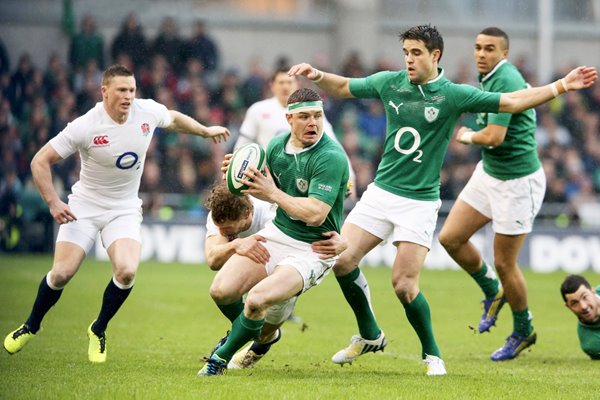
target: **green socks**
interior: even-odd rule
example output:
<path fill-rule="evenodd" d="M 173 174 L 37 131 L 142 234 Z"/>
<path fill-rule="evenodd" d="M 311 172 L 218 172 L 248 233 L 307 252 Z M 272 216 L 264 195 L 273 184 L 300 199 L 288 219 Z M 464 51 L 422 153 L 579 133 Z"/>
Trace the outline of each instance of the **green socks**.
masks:
<path fill-rule="evenodd" d="M 357 267 L 351 272 L 344 276 L 336 277 L 345 298 L 355 314 L 361 337 L 368 340 L 372 340 L 377 339 L 380 334 L 381 330 L 375 318 L 370 302 L 370 293 L 367 280 L 360 269 Z"/>
<path fill-rule="evenodd" d="M 525 336 L 529 336 L 533 330 L 533 327 L 531 323 L 531 317 L 528 308 L 525 308 L 524 310 L 517 312 L 513 312 L 513 324 L 514 332 L 520 335 Z"/>
<path fill-rule="evenodd" d="M 231 331 L 224 345 L 219 348 L 216 353 L 219 357 L 229 362 L 237 350 L 241 348 L 250 340 L 256 337 L 260 332 L 264 323 L 264 319 L 258 320 L 251 320 L 245 317 L 242 312 L 233 322 Z"/>
<path fill-rule="evenodd" d="M 418 336 L 422 346 L 422 359 L 425 359 L 426 355 L 436 356 L 441 358 L 441 354 L 434 337 L 429 306 L 425 297 L 420 291 L 419 293 L 411 303 L 407 304 L 403 304 L 407 318 Z"/>
<path fill-rule="evenodd" d="M 243 299 L 239 299 L 238 301 L 231 304 L 225 305 L 217 305 L 220 310 L 223 314 L 225 316 L 233 323 L 243 311 L 244 307 Z"/>
<path fill-rule="evenodd" d="M 488 267 L 484 260 L 481 268 L 479 271 L 470 274 L 483 291 L 486 298 L 490 298 L 494 297 L 499 290 L 500 286 L 500 283 L 495 272 L 492 268 Z"/>

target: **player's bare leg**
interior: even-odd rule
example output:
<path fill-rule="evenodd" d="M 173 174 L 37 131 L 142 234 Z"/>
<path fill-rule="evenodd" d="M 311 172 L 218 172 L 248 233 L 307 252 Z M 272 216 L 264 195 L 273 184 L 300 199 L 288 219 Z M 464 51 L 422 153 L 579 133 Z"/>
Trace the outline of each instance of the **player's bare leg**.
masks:
<path fill-rule="evenodd" d="M 422 348 L 422 359 L 427 368 L 427 375 L 446 375 L 446 369 L 434 336 L 429 305 L 425 297 L 419 288 L 419 277 L 424 261 L 429 249 L 421 245 L 409 242 L 400 242 L 397 246 L 397 252 L 392 271 L 392 283 L 396 295 L 404 307 L 407 318 L 419 338 Z"/>
<path fill-rule="evenodd" d="M 518 254 L 526 238 L 527 234 L 515 235 L 508 235 L 496 234 L 494 241 L 495 264 L 497 269 L 500 280 L 502 283 L 507 301 L 510 304 L 513 316 L 513 332 L 507 339 L 506 344 L 491 355 L 492 360 L 497 361 L 509 360 L 516 357 L 526 348 L 534 344 L 537 340 L 537 336 L 531 323 L 532 318 L 528 308 L 527 293 L 526 283 L 517 261 Z"/>
<path fill-rule="evenodd" d="M 53 305 L 57 303 L 63 291 L 64 287 L 77 272 L 85 256 L 84 250 L 79 246 L 73 243 L 61 241 L 57 243 L 54 255 L 54 261 L 51 271 L 43 277 L 38 288 L 38 292 L 31 312 L 26 322 L 18 328 L 7 335 L 4 341 L 4 348 L 10 354 L 14 354 L 21 350 L 35 335 L 40 329 L 43 318 Z"/>
<path fill-rule="evenodd" d="M 479 332 L 487 332 L 495 323 L 499 313 L 505 301 L 504 292 L 493 269 L 485 263 L 480 253 L 470 241 L 473 234 L 492 221 L 459 198 L 455 203 L 439 235 L 439 240 L 449 254 L 476 282 L 481 288 L 485 298 L 482 302 L 484 309 L 478 327 Z"/>

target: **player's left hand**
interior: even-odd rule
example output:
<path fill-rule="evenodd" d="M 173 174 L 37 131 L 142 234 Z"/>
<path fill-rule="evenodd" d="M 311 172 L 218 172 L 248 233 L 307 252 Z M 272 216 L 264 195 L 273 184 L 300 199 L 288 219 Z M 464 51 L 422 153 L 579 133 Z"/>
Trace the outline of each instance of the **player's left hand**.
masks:
<path fill-rule="evenodd" d="M 321 254 L 319 258 L 322 259 L 327 259 L 336 256 L 340 254 L 347 249 L 348 245 L 347 241 L 338 233 L 334 231 L 329 231 L 321 234 L 328 239 L 323 240 L 314 242 L 311 245 L 311 249 L 316 253 Z"/>
<path fill-rule="evenodd" d="M 233 155 L 234 154 L 230 153 L 225 155 L 221 165 L 220 169 L 223 175 L 222 174 L 222 179 L 225 180 L 226 180 L 226 176 L 227 170 L 231 162 L 231 159 Z"/>
<path fill-rule="evenodd" d="M 204 138 L 211 138 L 215 144 L 219 143 L 222 141 L 226 141 L 229 136 L 231 135 L 230 131 L 226 128 L 221 126 L 210 126 L 212 127 L 207 127 L 204 133 Z"/>
<path fill-rule="evenodd" d="M 577 90 L 586 88 L 591 86 L 596 81 L 598 77 L 596 68 L 594 67 L 579 66 L 571 71 L 564 78 L 567 84 L 569 90 Z"/>
<path fill-rule="evenodd" d="M 261 200 L 273 202 L 272 197 L 277 188 L 268 168 L 265 164 L 264 170 L 264 174 L 254 167 L 250 167 L 243 172 L 247 179 L 239 181 L 250 188 L 241 192 L 243 193 L 247 193 Z"/>

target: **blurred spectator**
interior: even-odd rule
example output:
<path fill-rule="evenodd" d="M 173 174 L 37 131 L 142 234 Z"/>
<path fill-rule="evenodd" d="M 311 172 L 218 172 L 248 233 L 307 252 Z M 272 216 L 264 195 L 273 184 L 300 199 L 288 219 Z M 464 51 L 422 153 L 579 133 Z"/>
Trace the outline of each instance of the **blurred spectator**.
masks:
<path fill-rule="evenodd" d="M 104 69 L 104 42 L 102 36 L 96 30 L 96 24 L 94 19 L 90 14 L 85 14 L 81 22 L 80 32 L 75 35 L 72 39 L 69 54 L 69 59 L 71 67 L 76 71 L 85 67 L 90 60 L 95 60 L 100 69 Z"/>
<path fill-rule="evenodd" d="M 219 66 L 219 51 L 217 46 L 213 39 L 206 33 L 206 23 L 198 19 L 194 24 L 193 33 L 191 37 L 186 44 L 186 52 L 187 58 L 194 58 L 200 61 L 205 71 L 210 74 L 218 70 Z"/>
<path fill-rule="evenodd" d="M 2 75 L 10 72 L 10 59 L 5 45 L 1 37 L 0 39 L 0 75 Z"/>
<path fill-rule="evenodd" d="M 137 72 L 144 62 L 149 56 L 149 51 L 146 37 L 135 13 L 131 13 L 126 16 L 121 25 L 121 28 L 113 40 L 111 47 L 111 55 L 113 62 L 125 65 L 120 59 L 122 55 L 127 55 L 133 64 L 133 70 Z"/>
<path fill-rule="evenodd" d="M 5 251 L 10 251 L 17 250 L 21 241 L 22 217 L 22 210 L 19 205 L 18 198 L 22 189 L 22 184 L 17 175 L 17 170 L 15 166 L 10 166 L 4 170 L 4 179 L 0 181 L 0 250 Z"/>
<path fill-rule="evenodd" d="M 571 136 L 568 130 L 563 126 L 559 125 L 554 115 L 549 112 L 542 113 L 536 132 L 536 140 L 539 147 L 543 148 L 551 144 L 557 144 L 563 146 L 569 145 L 571 141 Z"/>
<path fill-rule="evenodd" d="M 151 45 L 151 53 L 154 55 L 162 55 L 174 72 L 178 73 L 181 72 L 185 53 L 185 44 L 183 40 L 179 35 L 177 23 L 173 17 L 165 17 L 162 21 L 157 35 Z"/>
<path fill-rule="evenodd" d="M 268 75 L 259 59 L 254 59 L 250 62 L 250 66 L 248 69 L 248 74 L 242 84 L 242 93 L 244 101 L 244 105 L 246 108 L 258 101 L 268 97 L 268 93 L 269 82 Z"/>
<path fill-rule="evenodd" d="M 357 51 L 352 51 L 343 62 L 341 70 L 341 75 L 351 78 L 361 78 L 367 75 L 367 70 L 365 67 L 359 52 Z"/>
<path fill-rule="evenodd" d="M 23 53 L 20 57 L 18 62 L 17 69 L 11 78 L 7 92 L 7 96 L 11 104 L 13 113 L 19 117 L 21 117 L 23 107 L 26 100 L 26 88 L 33 79 L 34 71 L 34 67 L 32 63 L 30 55 L 27 53 Z"/>

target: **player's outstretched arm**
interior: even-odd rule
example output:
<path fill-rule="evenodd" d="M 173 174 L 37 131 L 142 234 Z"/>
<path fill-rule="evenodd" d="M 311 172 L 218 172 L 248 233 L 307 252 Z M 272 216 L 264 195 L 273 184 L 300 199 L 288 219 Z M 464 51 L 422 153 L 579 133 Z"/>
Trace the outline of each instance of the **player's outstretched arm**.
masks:
<path fill-rule="evenodd" d="M 589 67 L 581 66 L 574 69 L 563 78 L 556 81 L 548 85 L 527 89 L 520 90 L 515 92 L 505 93 L 501 95 L 499 111 L 501 112 L 518 113 L 530 108 L 538 106 L 558 96 L 572 90 L 578 90 L 590 87 L 597 79 L 598 75 L 595 67 Z"/>
<path fill-rule="evenodd" d="M 506 135 L 508 127 L 494 124 L 490 124 L 481 130 L 477 131 L 473 131 L 467 127 L 462 126 L 458 131 L 456 137 L 457 141 L 464 144 L 473 144 L 490 147 L 496 147 L 503 143 Z"/>
<path fill-rule="evenodd" d="M 293 76 L 303 76 L 309 79 L 325 92 L 333 96 L 340 98 L 350 98 L 354 97 L 349 90 L 349 78 L 340 76 L 332 73 L 327 73 L 319 70 L 306 63 L 293 65 L 288 72 L 288 75 Z"/>
<path fill-rule="evenodd" d="M 227 128 L 219 126 L 215 126 L 207 127 L 190 117 L 184 114 L 174 110 L 169 110 L 171 116 L 173 121 L 167 129 L 175 131 L 179 133 L 190 134 L 212 139 L 214 143 L 219 143 L 226 140 L 231 134 Z"/>

